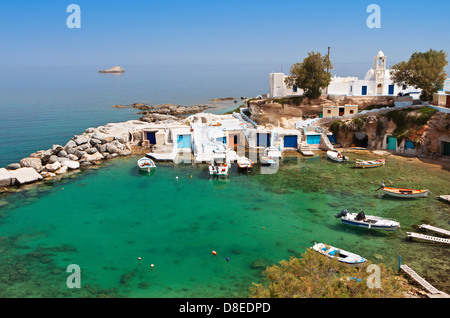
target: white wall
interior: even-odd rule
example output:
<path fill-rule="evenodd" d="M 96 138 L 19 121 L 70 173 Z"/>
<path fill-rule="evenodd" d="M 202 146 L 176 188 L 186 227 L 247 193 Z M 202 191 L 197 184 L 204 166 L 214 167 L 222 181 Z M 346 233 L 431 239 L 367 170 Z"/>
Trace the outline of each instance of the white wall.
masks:
<path fill-rule="evenodd" d="M 287 76 L 283 73 L 271 73 L 270 76 L 270 86 L 269 97 L 272 98 L 277 98 L 291 96 L 299 96 L 303 95 L 303 90 L 299 88 L 297 88 L 297 92 L 293 92 L 293 88 L 288 88 L 285 83 L 285 79 Z"/>

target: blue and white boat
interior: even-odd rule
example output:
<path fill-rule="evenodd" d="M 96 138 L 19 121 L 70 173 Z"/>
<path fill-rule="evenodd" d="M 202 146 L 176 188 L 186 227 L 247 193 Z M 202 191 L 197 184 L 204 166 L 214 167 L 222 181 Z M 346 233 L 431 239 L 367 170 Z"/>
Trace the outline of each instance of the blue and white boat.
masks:
<path fill-rule="evenodd" d="M 356 254 L 321 243 L 315 243 L 315 245 L 311 248 L 321 254 L 333 259 L 335 259 L 342 263 L 349 265 L 353 267 L 359 267 L 368 261 L 366 259 Z"/>
<path fill-rule="evenodd" d="M 400 223 L 395 220 L 383 218 L 376 216 L 367 215 L 362 211 L 358 213 L 348 213 L 346 208 L 339 213 L 335 215 L 336 218 L 340 218 L 342 223 L 344 224 L 376 230 L 395 231 L 400 227 Z"/>
<path fill-rule="evenodd" d="M 154 161 L 149 158 L 145 157 L 143 157 L 139 159 L 137 163 L 140 171 L 146 171 L 150 172 L 152 169 L 156 168 Z"/>

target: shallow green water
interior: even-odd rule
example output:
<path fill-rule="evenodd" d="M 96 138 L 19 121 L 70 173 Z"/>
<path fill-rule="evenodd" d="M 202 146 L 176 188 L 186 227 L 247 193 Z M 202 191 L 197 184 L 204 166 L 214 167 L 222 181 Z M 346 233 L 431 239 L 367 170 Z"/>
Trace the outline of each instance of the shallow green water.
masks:
<path fill-rule="evenodd" d="M 405 232 L 413 230 L 414 225 L 425 223 L 449 229 L 449 205 L 439 202 L 433 194 L 426 199 L 404 200 L 386 197 L 378 198 L 376 190 L 381 180 L 399 187 L 429 188 L 434 194 L 450 194 L 450 171 L 390 156 L 385 167 L 369 169 L 355 169 L 352 164 L 332 163 L 323 155 L 312 158 L 285 157 L 278 172 L 272 175 L 261 174 L 257 166 L 250 174 L 240 174 L 234 169 L 227 182 L 209 178 L 206 165 L 185 165 L 159 164 L 154 174 L 140 174 L 136 166 L 136 157 L 118 159 L 105 163 L 100 169 L 85 171 L 75 176 L 0 198 L 0 254 L 2 265 L 0 276 L 0 297 L 94 297 L 111 296 L 134 297 L 246 297 L 253 282 L 259 282 L 264 266 L 298 255 L 315 242 L 324 242 L 359 254 L 375 263 L 382 262 L 392 267 L 398 266 L 398 256 L 436 287 L 449 292 L 449 248 L 405 241 Z M 333 215 L 344 208 L 397 219 L 402 225 L 401 232 L 390 233 L 367 231 L 342 225 Z M 68 264 L 78 264 L 81 269 L 81 289 L 69 289 L 66 285 Z"/>

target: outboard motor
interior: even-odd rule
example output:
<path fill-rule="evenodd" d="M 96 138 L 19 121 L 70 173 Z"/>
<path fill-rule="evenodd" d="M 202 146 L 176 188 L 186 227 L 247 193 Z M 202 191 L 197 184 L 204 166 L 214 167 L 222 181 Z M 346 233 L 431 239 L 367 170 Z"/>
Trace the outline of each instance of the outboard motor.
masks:
<path fill-rule="evenodd" d="M 347 209 L 343 209 L 341 212 L 335 215 L 335 218 L 340 218 L 347 215 L 348 211 Z"/>

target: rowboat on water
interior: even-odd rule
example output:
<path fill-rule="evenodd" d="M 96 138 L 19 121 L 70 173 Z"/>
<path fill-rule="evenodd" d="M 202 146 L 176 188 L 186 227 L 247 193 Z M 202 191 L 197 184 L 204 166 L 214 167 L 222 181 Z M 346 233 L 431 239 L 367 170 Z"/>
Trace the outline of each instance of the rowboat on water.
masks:
<path fill-rule="evenodd" d="M 367 160 L 355 159 L 355 163 L 356 167 L 363 168 L 377 167 L 381 166 L 385 164 L 385 159 Z"/>
<path fill-rule="evenodd" d="M 335 259 L 342 263 L 355 267 L 361 266 L 368 260 L 356 254 L 321 243 L 315 243 L 315 245 L 311 248 L 321 254 L 333 259 Z"/>
<path fill-rule="evenodd" d="M 137 163 L 140 171 L 146 171 L 150 172 L 152 169 L 156 168 L 154 161 L 149 158 L 146 157 L 140 158 Z"/>
<path fill-rule="evenodd" d="M 327 153 L 328 158 L 334 161 L 339 162 L 346 162 L 350 159 L 348 157 L 343 155 L 341 152 L 337 151 L 332 151 L 328 150 Z"/>
<path fill-rule="evenodd" d="M 344 209 L 339 213 L 335 215 L 336 218 L 340 218 L 343 224 L 377 230 L 395 231 L 400 227 L 400 223 L 395 220 L 383 218 L 377 216 L 367 215 L 362 211 L 358 213 L 348 213 L 348 209 Z"/>
<path fill-rule="evenodd" d="M 239 169 L 248 170 L 250 170 L 253 166 L 253 162 L 249 159 L 245 157 L 239 157 L 241 158 L 237 159 L 237 164 Z"/>
<path fill-rule="evenodd" d="M 418 189 L 400 188 L 396 188 L 386 187 L 384 183 L 382 183 L 380 188 L 376 190 L 382 189 L 383 193 L 384 193 L 391 196 L 403 198 L 425 198 L 428 196 L 429 190 L 427 189 Z"/>

